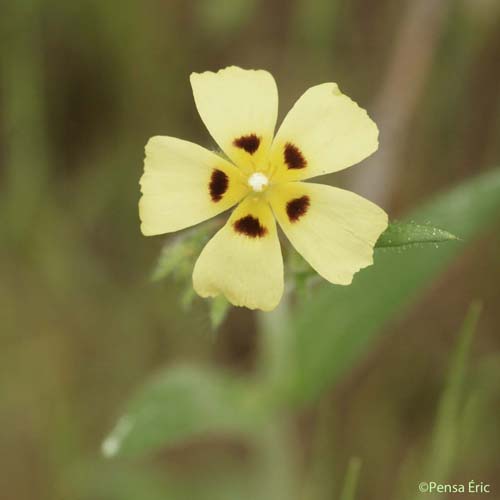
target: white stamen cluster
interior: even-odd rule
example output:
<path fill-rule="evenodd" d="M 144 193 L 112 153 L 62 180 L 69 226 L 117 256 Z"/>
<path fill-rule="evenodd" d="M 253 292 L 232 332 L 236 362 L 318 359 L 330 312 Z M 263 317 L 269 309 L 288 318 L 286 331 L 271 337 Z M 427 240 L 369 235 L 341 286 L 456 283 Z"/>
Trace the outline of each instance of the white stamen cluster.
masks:
<path fill-rule="evenodd" d="M 267 187 L 267 186 L 269 182 L 267 176 L 259 172 L 254 172 L 248 179 L 248 185 L 256 192 L 262 192 L 265 187 Z"/>

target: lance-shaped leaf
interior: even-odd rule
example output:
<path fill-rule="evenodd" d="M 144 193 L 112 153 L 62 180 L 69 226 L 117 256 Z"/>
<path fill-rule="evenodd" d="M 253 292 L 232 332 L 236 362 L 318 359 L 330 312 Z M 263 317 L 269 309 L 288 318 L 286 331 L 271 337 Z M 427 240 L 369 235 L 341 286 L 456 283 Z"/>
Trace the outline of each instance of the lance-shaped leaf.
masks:
<path fill-rule="evenodd" d="M 428 225 L 423 225 L 412 222 L 395 222 L 389 224 L 388 228 L 382 234 L 376 244 L 376 248 L 401 247 L 406 247 L 417 244 L 440 243 L 452 240 L 459 240 L 456 236 L 449 232 L 439 228 Z"/>
<path fill-rule="evenodd" d="M 110 457 L 117 455 L 131 455 L 175 444 L 181 441 L 219 431 L 239 433 L 244 433 L 256 428 L 268 415 L 267 407 L 263 402 L 263 394 L 249 381 L 227 376 L 213 370 L 187 365 L 181 365 L 165 370 L 144 386 L 128 405 L 125 412 L 102 445 L 104 455 Z"/>

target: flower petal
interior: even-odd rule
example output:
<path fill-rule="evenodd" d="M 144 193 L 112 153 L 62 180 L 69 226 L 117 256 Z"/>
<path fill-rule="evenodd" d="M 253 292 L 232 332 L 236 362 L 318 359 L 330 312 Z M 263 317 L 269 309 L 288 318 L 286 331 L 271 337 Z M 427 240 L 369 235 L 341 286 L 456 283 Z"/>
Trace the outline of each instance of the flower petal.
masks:
<path fill-rule="evenodd" d="M 247 173 L 254 171 L 266 158 L 272 141 L 277 117 L 278 101 L 278 94 L 275 81 L 271 74 L 263 70 L 245 70 L 232 66 L 216 72 L 193 73 L 190 78 L 196 105 L 199 113 L 208 130 L 223 151 L 241 168 Z"/>
<path fill-rule="evenodd" d="M 337 85 L 333 83 L 325 83 L 308 89 L 298 100 L 285 118 L 277 133 L 271 149 L 271 165 L 276 174 L 275 181 L 300 180 L 344 169 L 359 162 L 374 152 L 378 146 L 378 128 L 364 110 L 348 97 L 342 94 Z"/>
<path fill-rule="evenodd" d="M 197 260 L 193 273 L 193 284 L 196 291 L 201 297 L 213 297 L 222 293 L 233 305 L 246 307 L 253 309 L 272 310 L 277 306 L 283 293 L 283 262 L 274 218 L 269 206 L 261 197 L 249 195 L 234 211 L 226 224 L 207 244 Z"/>
<path fill-rule="evenodd" d="M 270 191 L 268 196 L 275 215 L 288 238 L 296 249 L 322 277 L 335 284 L 348 285 L 357 271 L 373 263 L 373 248 L 378 238 L 387 226 L 388 221 L 387 214 L 380 208 L 371 202 L 351 192 L 325 185 L 309 183 L 293 182 L 274 186 Z"/>
<path fill-rule="evenodd" d="M 139 213 L 141 221 L 141 230 L 144 235 L 154 235 L 176 231 L 191 226 L 214 216 L 233 206 L 247 194 L 248 188 L 239 170 L 227 161 L 215 154 L 193 143 L 170 137 L 158 136 L 150 139 L 146 147 L 146 156 L 144 166 L 144 173 L 140 181 L 142 196 L 139 203 Z"/>

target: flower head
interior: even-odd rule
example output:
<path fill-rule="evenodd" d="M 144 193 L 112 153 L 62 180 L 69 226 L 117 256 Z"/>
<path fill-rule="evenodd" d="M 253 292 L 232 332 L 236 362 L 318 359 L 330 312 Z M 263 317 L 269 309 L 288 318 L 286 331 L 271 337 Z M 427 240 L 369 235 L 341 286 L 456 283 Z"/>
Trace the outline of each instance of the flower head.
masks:
<path fill-rule="evenodd" d="M 193 143 L 170 137 L 152 137 L 147 144 L 144 172 L 140 182 L 142 195 L 139 205 L 141 229 L 145 236 L 172 232 L 197 224 L 236 205 L 225 226 L 216 233 L 200 254 L 193 272 L 193 287 L 203 298 L 223 294 L 233 305 L 272 311 L 280 301 L 284 288 L 283 263 L 275 219 L 296 249 L 322 277 L 335 284 L 349 285 L 357 271 L 373 263 L 373 246 L 387 226 L 387 215 L 382 209 L 356 194 L 338 188 L 303 181 L 312 177 L 345 169 L 372 154 L 378 148 L 378 129 L 366 112 L 341 92 L 335 83 L 327 83 L 315 86 L 306 91 L 289 112 L 274 136 L 278 105 L 278 94 L 274 78 L 266 71 L 228 67 L 218 72 L 192 73 L 191 83 L 197 108 L 202 119 L 212 136 L 227 156 L 228 160 Z"/>

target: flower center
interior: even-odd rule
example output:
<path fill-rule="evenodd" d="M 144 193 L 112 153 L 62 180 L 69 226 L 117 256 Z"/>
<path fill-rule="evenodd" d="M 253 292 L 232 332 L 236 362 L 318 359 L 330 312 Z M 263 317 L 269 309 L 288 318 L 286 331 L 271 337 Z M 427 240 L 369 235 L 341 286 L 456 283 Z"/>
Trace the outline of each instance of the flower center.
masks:
<path fill-rule="evenodd" d="M 269 181 L 267 177 L 267 176 L 260 172 L 254 172 L 248 179 L 248 185 L 256 192 L 262 192 L 264 188 L 268 185 Z"/>

